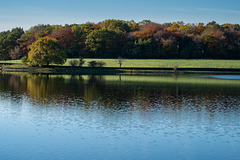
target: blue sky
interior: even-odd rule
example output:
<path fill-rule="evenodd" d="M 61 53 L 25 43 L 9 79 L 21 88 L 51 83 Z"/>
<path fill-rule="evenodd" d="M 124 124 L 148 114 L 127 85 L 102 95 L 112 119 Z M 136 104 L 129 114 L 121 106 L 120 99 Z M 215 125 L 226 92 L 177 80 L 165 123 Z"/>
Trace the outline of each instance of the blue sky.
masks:
<path fill-rule="evenodd" d="M 240 0 L 197 0 L 199 1 L 191 0 L 123 0 L 119 1 L 111 0 L 83 0 L 43 0 L 39 1 L 29 0 L 0 0 L 0 31 L 8 30 L 14 27 L 22 27 L 26 30 L 35 25 L 40 24 L 66 24 L 92 22 L 96 23 L 107 19 L 111 19 L 134 20 L 138 22 L 145 19 L 149 19 L 154 22 L 162 23 L 166 22 L 183 21 L 186 23 L 196 23 L 200 22 L 207 23 L 214 20 L 221 24 L 226 23 L 236 23 L 240 24 Z"/>

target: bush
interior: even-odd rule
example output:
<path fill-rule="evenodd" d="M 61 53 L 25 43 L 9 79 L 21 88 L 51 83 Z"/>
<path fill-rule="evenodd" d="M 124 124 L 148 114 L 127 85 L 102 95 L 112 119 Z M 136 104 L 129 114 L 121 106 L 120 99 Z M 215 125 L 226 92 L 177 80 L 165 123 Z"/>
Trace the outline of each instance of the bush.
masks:
<path fill-rule="evenodd" d="M 77 66 L 79 62 L 76 60 L 71 60 L 70 59 L 69 64 L 73 67 Z"/>
<path fill-rule="evenodd" d="M 83 67 L 82 66 L 85 62 L 83 59 L 83 57 L 79 57 L 79 67 Z"/>
<path fill-rule="evenodd" d="M 88 66 L 91 67 L 96 67 L 97 65 L 97 61 L 90 61 L 89 63 L 88 61 Z"/>
<path fill-rule="evenodd" d="M 103 67 L 106 63 L 102 61 L 90 61 L 89 63 L 88 61 L 88 66 L 91 67 Z"/>
<path fill-rule="evenodd" d="M 27 64 L 28 60 L 26 56 L 25 56 L 21 58 L 21 63 L 23 64 Z"/>
<path fill-rule="evenodd" d="M 102 61 L 98 61 L 97 64 L 98 67 L 103 67 L 106 63 Z"/>

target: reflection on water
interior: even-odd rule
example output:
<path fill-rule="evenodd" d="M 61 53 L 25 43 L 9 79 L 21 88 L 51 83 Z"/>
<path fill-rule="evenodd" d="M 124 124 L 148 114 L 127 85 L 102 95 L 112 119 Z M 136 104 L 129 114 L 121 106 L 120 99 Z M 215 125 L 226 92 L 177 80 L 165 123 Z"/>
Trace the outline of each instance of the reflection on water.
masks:
<path fill-rule="evenodd" d="M 232 80 L 216 79 L 208 77 L 166 75 L 158 76 L 138 76 L 116 75 L 112 76 L 88 75 L 0 75 L 0 142 L 0 159 L 68 159 L 212 159 L 239 159 L 240 145 L 240 80 Z"/>

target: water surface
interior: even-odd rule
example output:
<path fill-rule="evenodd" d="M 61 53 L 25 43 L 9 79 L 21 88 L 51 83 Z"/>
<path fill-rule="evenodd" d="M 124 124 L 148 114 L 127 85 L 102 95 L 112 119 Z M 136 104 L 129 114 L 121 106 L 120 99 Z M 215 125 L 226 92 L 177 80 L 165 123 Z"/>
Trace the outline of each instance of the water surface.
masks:
<path fill-rule="evenodd" d="M 112 76 L 86 75 L 0 75 L 0 158 L 2 160 L 50 160 L 54 159 L 61 160 L 69 159 L 73 160 L 86 159 L 133 159 L 140 160 L 157 159 L 168 160 L 172 159 L 195 160 L 207 160 L 220 159 L 240 160 L 240 80 L 229 80 L 206 77 L 187 76 L 183 75 L 139 76 L 116 75 Z"/>

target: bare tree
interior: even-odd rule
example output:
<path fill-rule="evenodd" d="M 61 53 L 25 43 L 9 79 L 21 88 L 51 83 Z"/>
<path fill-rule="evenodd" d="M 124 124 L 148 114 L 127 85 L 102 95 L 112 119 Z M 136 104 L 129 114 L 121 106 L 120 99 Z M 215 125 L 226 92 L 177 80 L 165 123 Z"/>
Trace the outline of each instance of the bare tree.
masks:
<path fill-rule="evenodd" d="M 123 63 L 123 62 L 126 60 L 121 57 L 117 57 L 119 58 L 116 60 L 118 60 L 119 68 L 121 68 Z"/>

